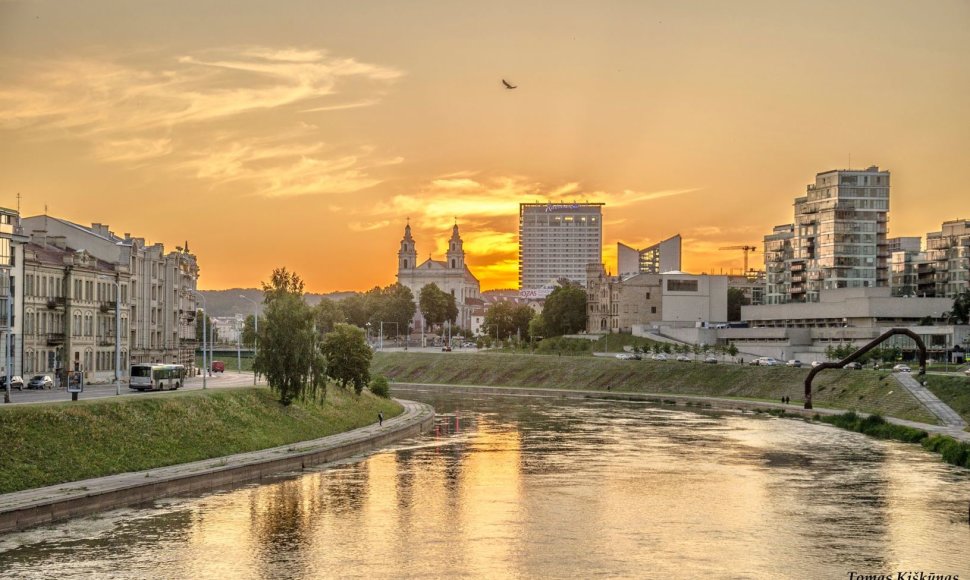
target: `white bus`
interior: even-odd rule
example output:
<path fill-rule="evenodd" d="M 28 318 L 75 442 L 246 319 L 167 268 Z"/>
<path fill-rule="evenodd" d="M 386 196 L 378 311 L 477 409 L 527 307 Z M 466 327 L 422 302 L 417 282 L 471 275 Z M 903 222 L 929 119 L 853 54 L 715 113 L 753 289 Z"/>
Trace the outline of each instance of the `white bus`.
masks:
<path fill-rule="evenodd" d="M 165 364 L 152 364 L 145 363 L 131 365 L 129 388 L 140 391 L 147 390 L 154 390 L 177 389 L 182 386 L 185 375 L 185 369 L 183 365 Z"/>

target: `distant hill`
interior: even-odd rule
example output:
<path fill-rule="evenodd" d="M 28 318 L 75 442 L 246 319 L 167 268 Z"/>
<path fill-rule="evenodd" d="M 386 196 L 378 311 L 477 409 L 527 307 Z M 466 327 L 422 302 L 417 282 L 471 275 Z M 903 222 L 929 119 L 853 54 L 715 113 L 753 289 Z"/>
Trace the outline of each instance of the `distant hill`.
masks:
<path fill-rule="evenodd" d="M 247 288 L 233 288 L 235 289 L 199 291 L 205 298 L 205 303 L 211 317 L 229 317 L 239 314 L 248 315 L 253 313 L 255 308 L 251 300 L 260 304 L 260 311 L 262 311 L 263 292 L 259 289 Z M 358 293 L 350 291 L 321 294 L 307 293 L 304 298 L 309 305 L 317 305 L 322 299 L 339 300 Z M 247 300 L 240 296 L 244 296 L 250 300 Z"/>

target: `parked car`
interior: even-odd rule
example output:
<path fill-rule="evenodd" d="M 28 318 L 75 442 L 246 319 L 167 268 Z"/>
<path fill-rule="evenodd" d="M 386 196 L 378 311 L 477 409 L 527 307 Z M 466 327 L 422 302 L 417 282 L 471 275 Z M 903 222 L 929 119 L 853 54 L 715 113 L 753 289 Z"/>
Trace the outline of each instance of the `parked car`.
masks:
<path fill-rule="evenodd" d="M 811 367 L 816 367 L 824 363 L 821 362 L 823 361 L 814 361 L 811 363 Z"/>
<path fill-rule="evenodd" d="M 969 378 L 970 376 L 970 368 L 969 366 L 966 370 L 965 368 L 964 374 L 966 374 Z M 15 381 L 17 377 L 14 377 Z"/>
<path fill-rule="evenodd" d="M 635 360 L 636 358 L 635 354 L 629 353 L 620 353 L 616 355 L 615 354 L 615 358 L 622 360 Z"/>
<path fill-rule="evenodd" d="M 676 360 L 680 362 L 691 362 L 691 358 L 686 355 L 683 354 L 676 356 Z"/>
<path fill-rule="evenodd" d="M 851 362 L 846 364 L 843 368 L 847 369 L 856 370 L 860 370 L 864 367 L 861 363 L 857 362 Z"/>
<path fill-rule="evenodd" d="M 443 346 L 441 350 L 444 352 L 451 352 L 452 350 L 452 348 L 451 347 L 446 345 L 447 346 Z"/>
<path fill-rule="evenodd" d="M 907 373 L 911 372 L 911 368 L 907 365 L 903 364 L 896 364 L 893 368 L 893 372 L 903 372 Z"/>
<path fill-rule="evenodd" d="M 751 361 L 750 365 L 765 366 L 777 366 L 781 364 L 778 360 L 771 357 L 760 357 Z"/>
<path fill-rule="evenodd" d="M 709 356 L 704 359 L 704 363 L 711 364 L 717 364 L 718 362 L 717 358 L 713 356 Z"/>
<path fill-rule="evenodd" d="M 802 362 L 797 359 L 793 359 L 786 362 L 786 366 L 791 367 L 799 368 L 802 366 Z"/>
<path fill-rule="evenodd" d="M 12 389 L 23 390 L 24 384 L 22 377 L 18 376 L 13 376 L 10 383 L 10 388 Z M 0 386 L 6 387 L 7 377 L 5 376 L 0 376 Z"/>
<path fill-rule="evenodd" d="M 669 360 L 669 358 L 666 354 L 662 353 L 657 353 L 659 354 L 655 354 L 650 358 L 655 361 L 665 361 Z"/>
<path fill-rule="evenodd" d="M 211 366 L 211 371 L 214 373 L 224 373 L 225 369 L 225 363 L 222 361 L 212 361 Z"/>
<path fill-rule="evenodd" d="M 53 379 L 47 375 L 39 374 L 33 376 L 29 381 L 27 385 L 28 389 L 53 389 Z"/>

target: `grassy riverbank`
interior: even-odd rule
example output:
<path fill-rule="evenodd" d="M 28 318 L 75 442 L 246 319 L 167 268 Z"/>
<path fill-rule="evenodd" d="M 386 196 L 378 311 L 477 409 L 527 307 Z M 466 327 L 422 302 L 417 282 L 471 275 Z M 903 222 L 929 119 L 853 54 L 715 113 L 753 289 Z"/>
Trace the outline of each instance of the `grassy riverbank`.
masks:
<path fill-rule="evenodd" d="M 331 387 L 325 404 L 295 403 L 287 407 L 281 406 L 267 388 L 246 388 L 175 392 L 49 404 L 0 406 L 0 438 L 3 442 L 3 452 L 0 456 L 0 493 L 5 493 L 118 473 L 142 470 L 268 448 L 331 435 L 373 423 L 381 410 L 388 419 L 404 411 L 397 403 L 365 393 L 360 397 L 339 388 Z"/>
<path fill-rule="evenodd" d="M 804 381 L 809 369 L 781 367 L 756 367 L 740 365 L 618 360 L 604 357 L 567 357 L 517 354 L 453 353 L 376 353 L 372 363 L 372 374 L 382 374 L 395 381 L 452 384 L 600 390 L 619 392 L 683 394 L 778 401 L 783 396 L 790 396 L 793 404 L 803 401 Z M 817 406 L 860 411 L 933 424 L 937 421 L 885 371 L 831 370 L 816 376 L 814 402 Z"/>
<path fill-rule="evenodd" d="M 963 376 L 946 376 L 926 374 L 927 388 L 942 401 L 956 411 L 965 421 L 970 422 L 970 378 Z"/>

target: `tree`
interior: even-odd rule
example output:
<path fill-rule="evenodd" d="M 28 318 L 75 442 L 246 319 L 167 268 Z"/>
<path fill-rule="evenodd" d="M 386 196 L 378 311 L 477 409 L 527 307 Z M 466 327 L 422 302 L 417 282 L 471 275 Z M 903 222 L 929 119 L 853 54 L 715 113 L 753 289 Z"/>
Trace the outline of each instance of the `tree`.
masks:
<path fill-rule="evenodd" d="M 728 321 L 741 321 L 741 307 L 744 305 L 749 305 L 750 301 L 741 289 L 737 288 L 728 288 L 727 299 L 727 311 Z"/>
<path fill-rule="evenodd" d="M 242 345 L 249 348 L 253 348 L 254 344 L 255 344 L 256 334 L 255 328 L 256 324 L 254 315 L 248 315 L 244 321 L 241 338 Z"/>
<path fill-rule="evenodd" d="M 586 329 L 587 319 L 587 299 L 585 290 L 575 284 L 568 284 L 555 288 L 546 299 L 542 312 L 544 326 L 550 334 L 567 334 Z"/>
<path fill-rule="evenodd" d="M 454 296 L 439 289 L 436 284 L 432 283 L 423 287 L 419 294 L 419 306 L 427 324 L 431 326 L 439 326 L 446 321 L 454 322 L 457 317 L 458 311 Z"/>
<path fill-rule="evenodd" d="M 384 336 L 394 336 L 407 333 L 417 308 L 414 302 L 413 292 L 408 287 L 395 283 L 382 289 L 376 288 L 368 293 L 367 305 L 371 312 L 370 321 L 374 327 L 379 327 L 380 323 L 384 322 Z"/>
<path fill-rule="evenodd" d="M 254 364 L 255 371 L 266 376 L 271 390 L 278 395 L 281 403 L 288 406 L 296 397 L 304 400 L 325 397 L 326 382 L 323 362 L 313 330 L 313 317 L 311 308 L 303 301 L 303 283 L 298 276 L 283 269 L 275 269 L 270 283 L 263 283 L 266 307 L 258 338 L 260 346 Z"/>
<path fill-rule="evenodd" d="M 951 308 L 950 316 L 956 324 L 970 324 L 970 289 L 965 289 L 955 296 L 952 309 Z"/>
<path fill-rule="evenodd" d="M 362 328 L 365 326 L 369 319 L 369 310 L 364 296 L 360 294 L 356 294 L 343 299 L 339 302 L 340 308 L 343 313 L 346 322 Z"/>
<path fill-rule="evenodd" d="M 486 313 L 482 331 L 491 336 L 497 336 L 500 340 L 513 336 L 523 338 L 528 338 L 534 313 L 528 305 L 506 301 L 502 301 L 492 305 Z"/>
<path fill-rule="evenodd" d="M 730 343 L 727 348 L 727 354 L 731 357 L 735 357 L 738 353 L 739 352 L 735 344 L 734 343 Z"/>
<path fill-rule="evenodd" d="M 326 375 L 345 388 L 352 384 L 358 396 L 370 381 L 369 369 L 372 356 L 372 351 L 366 342 L 364 330 L 352 325 L 339 323 L 334 326 L 333 331 L 324 337 L 321 348 L 326 360 Z"/>
<path fill-rule="evenodd" d="M 205 325 L 205 338 L 208 344 L 214 344 L 218 339 L 218 330 L 213 327 L 211 319 L 204 311 L 202 317 L 196 316 L 196 340 L 201 343 L 203 340 L 203 322 Z"/>
<path fill-rule="evenodd" d="M 336 324 L 345 322 L 345 314 L 337 302 L 324 298 L 313 308 L 313 319 L 318 334 L 321 335 L 331 332 Z"/>

